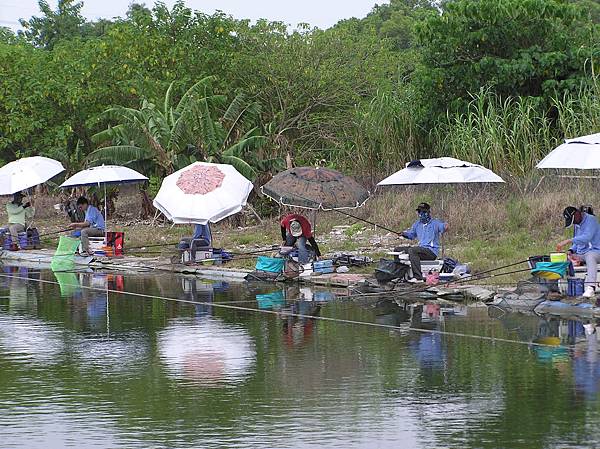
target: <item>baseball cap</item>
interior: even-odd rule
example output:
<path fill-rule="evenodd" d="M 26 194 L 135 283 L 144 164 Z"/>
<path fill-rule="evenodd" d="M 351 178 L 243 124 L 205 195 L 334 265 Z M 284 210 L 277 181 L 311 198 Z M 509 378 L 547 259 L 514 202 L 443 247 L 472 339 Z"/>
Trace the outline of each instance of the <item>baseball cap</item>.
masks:
<path fill-rule="evenodd" d="M 565 217 L 565 227 L 568 227 L 572 225 L 574 221 L 574 216 L 577 211 L 576 207 L 570 206 L 569 206 L 564 209 L 563 214 L 564 219 Z"/>
<path fill-rule="evenodd" d="M 424 202 L 420 203 L 419 203 L 416 210 L 418 212 L 425 211 L 429 212 L 431 208 L 429 204 Z"/>

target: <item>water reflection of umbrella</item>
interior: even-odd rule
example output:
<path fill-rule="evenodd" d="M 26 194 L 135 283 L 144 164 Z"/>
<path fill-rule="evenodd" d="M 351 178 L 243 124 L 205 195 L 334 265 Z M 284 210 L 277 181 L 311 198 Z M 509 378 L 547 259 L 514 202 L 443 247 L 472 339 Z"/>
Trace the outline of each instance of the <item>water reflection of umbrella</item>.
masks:
<path fill-rule="evenodd" d="M 242 210 L 253 187 L 252 183 L 238 172 L 233 166 L 226 164 L 216 164 L 201 162 L 196 162 L 166 177 L 163 181 L 160 189 L 153 202 L 154 206 L 159 210 L 170 220 L 178 224 L 206 224 L 210 222 L 215 223 Z"/>
<path fill-rule="evenodd" d="M 316 210 L 317 209 L 328 210 L 360 207 L 369 198 L 369 192 L 355 180 L 337 171 L 327 168 L 315 167 L 298 167 L 283 172 L 277 175 L 267 183 L 261 187 L 261 192 L 282 205 Z"/>
<path fill-rule="evenodd" d="M 252 339 L 245 329 L 226 323 L 214 318 L 204 317 L 198 321 L 180 320 L 173 322 L 158 334 L 158 344 L 160 357 L 167 367 L 169 374 L 176 378 L 186 379 L 207 386 L 217 386 L 223 383 L 233 383 L 242 381 L 251 371 L 255 363 L 256 352 Z"/>
<path fill-rule="evenodd" d="M 63 165 L 58 161 L 48 158 L 40 156 L 35 156 L 20 159 L 9 163 L 0 168 L 0 195 L 7 195 L 29 189 L 45 182 L 64 171 Z"/>

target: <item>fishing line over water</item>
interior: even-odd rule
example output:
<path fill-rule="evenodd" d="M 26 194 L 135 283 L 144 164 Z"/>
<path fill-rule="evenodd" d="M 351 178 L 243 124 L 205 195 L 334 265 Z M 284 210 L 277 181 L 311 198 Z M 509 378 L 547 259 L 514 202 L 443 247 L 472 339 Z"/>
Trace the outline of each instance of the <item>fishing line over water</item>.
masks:
<path fill-rule="evenodd" d="M 452 337 L 469 338 L 484 341 L 519 344 L 527 346 L 552 347 L 562 347 L 569 350 L 571 346 L 559 345 L 551 345 L 535 342 L 530 342 L 487 336 L 476 335 L 457 332 L 452 332 L 439 330 L 410 327 L 404 327 L 387 324 L 330 317 L 307 315 L 298 313 L 269 310 L 222 303 L 189 300 L 164 296 L 147 294 L 127 291 L 123 291 L 107 288 L 70 284 L 63 284 L 66 286 L 75 287 L 94 291 L 124 295 L 128 295 L 146 299 L 157 299 L 165 301 L 193 305 L 202 305 L 225 309 L 261 313 L 266 315 L 291 317 L 311 319 L 326 322 L 364 326 L 376 328 L 385 329 L 392 331 L 412 331 L 420 333 L 437 334 Z M 0 277 L 24 280 L 54 285 L 60 285 L 59 282 L 41 279 L 35 279 L 23 276 L 17 276 L 6 274 L 0 274 Z"/>

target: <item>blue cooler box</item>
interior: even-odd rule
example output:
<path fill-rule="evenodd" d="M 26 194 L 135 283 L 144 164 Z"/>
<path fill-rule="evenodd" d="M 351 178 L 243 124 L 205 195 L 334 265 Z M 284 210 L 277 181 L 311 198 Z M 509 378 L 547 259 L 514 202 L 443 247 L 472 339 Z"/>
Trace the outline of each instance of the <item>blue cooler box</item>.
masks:
<path fill-rule="evenodd" d="M 313 272 L 325 274 L 334 272 L 333 260 L 324 260 L 322 261 L 318 261 L 313 263 Z"/>

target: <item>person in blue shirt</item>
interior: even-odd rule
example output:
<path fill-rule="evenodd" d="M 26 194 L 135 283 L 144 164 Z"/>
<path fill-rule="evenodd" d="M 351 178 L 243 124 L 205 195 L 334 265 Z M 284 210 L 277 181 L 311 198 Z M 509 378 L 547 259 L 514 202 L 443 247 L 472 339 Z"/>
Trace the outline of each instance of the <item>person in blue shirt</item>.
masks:
<path fill-rule="evenodd" d="M 80 197 L 77 201 L 77 206 L 85 215 L 84 221 L 72 223 L 69 226 L 70 229 L 81 229 L 81 236 L 82 250 L 81 255 L 85 256 L 89 255 L 89 237 L 104 237 L 105 233 L 105 222 L 101 212 L 94 206 L 89 204 L 88 200 L 84 197 Z"/>
<path fill-rule="evenodd" d="M 596 217 L 572 206 L 569 206 L 563 210 L 563 216 L 565 219 L 565 227 L 574 226 L 574 238 L 565 240 L 558 243 L 556 249 L 561 252 L 567 245 L 571 245 L 569 251 L 570 254 L 574 254 L 585 260 L 587 271 L 585 282 L 586 286 L 584 290 L 583 297 L 588 298 L 594 297 L 597 277 L 597 266 L 600 261 L 600 225 Z"/>
<path fill-rule="evenodd" d="M 412 240 L 418 240 L 418 246 L 413 246 L 402 249 L 408 253 L 412 271 L 414 277 L 408 282 L 423 282 L 423 276 L 421 268 L 421 260 L 434 260 L 438 257 L 440 249 L 440 236 L 449 229 L 447 224 L 437 219 L 431 218 L 431 208 L 429 204 L 425 203 L 420 203 L 417 207 L 416 211 L 419 216 L 419 218 L 410 228 L 402 233 L 402 237 Z"/>

